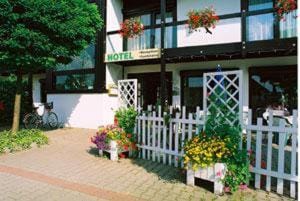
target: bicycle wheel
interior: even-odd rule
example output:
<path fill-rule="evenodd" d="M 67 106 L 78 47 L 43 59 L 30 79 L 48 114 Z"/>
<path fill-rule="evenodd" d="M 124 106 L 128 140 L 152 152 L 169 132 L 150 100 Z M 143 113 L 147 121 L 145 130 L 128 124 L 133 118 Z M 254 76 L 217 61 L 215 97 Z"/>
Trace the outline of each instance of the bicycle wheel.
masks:
<path fill-rule="evenodd" d="M 52 128 L 57 128 L 58 126 L 58 119 L 57 115 L 53 112 L 49 112 L 48 114 L 47 121 L 49 127 Z"/>
<path fill-rule="evenodd" d="M 26 129 L 35 129 L 39 127 L 41 122 L 40 118 L 35 114 L 34 113 L 30 113 L 26 115 L 25 116 L 23 120 L 24 125 Z"/>

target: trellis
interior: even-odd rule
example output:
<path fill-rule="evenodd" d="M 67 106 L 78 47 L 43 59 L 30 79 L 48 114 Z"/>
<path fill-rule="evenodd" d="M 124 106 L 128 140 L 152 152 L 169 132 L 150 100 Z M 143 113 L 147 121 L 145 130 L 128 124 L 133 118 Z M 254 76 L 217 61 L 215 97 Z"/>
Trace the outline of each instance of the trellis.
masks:
<path fill-rule="evenodd" d="M 230 116 L 227 114 L 223 114 L 222 107 L 226 109 L 227 112 L 236 117 L 235 119 L 226 119 L 227 122 L 232 125 L 236 125 L 238 123 L 242 124 L 242 103 L 243 99 L 242 94 L 242 70 L 237 71 L 215 72 L 208 73 L 204 73 L 203 108 L 204 108 L 205 120 L 207 119 L 207 115 L 209 115 L 209 111 L 214 110 L 219 114 L 225 116 Z"/>
<path fill-rule="evenodd" d="M 137 108 L 137 87 L 138 89 L 137 83 L 137 79 L 128 79 L 124 80 L 119 80 L 118 83 L 118 96 L 119 102 L 121 107 L 132 107 Z"/>

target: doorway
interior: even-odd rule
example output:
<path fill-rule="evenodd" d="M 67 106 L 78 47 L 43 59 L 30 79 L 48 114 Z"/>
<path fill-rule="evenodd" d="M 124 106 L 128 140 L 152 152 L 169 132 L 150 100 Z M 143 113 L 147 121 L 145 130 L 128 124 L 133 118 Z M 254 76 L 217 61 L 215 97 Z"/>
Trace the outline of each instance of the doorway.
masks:
<path fill-rule="evenodd" d="M 160 73 L 136 73 L 132 74 L 128 74 L 128 79 L 137 79 L 138 81 L 138 105 L 142 106 L 144 110 L 145 109 L 146 109 L 148 105 L 155 105 L 160 104 Z M 172 103 L 172 73 L 170 72 L 166 72 L 166 76 L 167 96 L 168 104 L 171 105 Z"/>

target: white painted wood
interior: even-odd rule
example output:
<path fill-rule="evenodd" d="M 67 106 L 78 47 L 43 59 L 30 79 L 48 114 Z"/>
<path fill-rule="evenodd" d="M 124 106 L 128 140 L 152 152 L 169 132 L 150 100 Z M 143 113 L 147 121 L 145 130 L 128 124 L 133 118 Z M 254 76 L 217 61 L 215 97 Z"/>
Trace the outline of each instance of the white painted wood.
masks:
<path fill-rule="evenodd" d="M 125 80 L 118 80 L 118 95 L 119 103 L 121 107 L 132 107 L 137 108 L 137 104 L 138 104 L 137 100 L 138 96 L 138 86 L 137 79 L 127 79 Z"/>
<path fill-rule="evenodd" d="M 167 127 L 165 124 L 163 127 L 163 152 L 164 150 L 163 157 L 163 163 L 165 164 L 167 163 L 166 159 L 167 155 L 166 157 L 167 147 Z M 166 113 L 163 114 L 166 115 Z"/>
<path fill-rule="evenodd" d="M 175 123 L 175 137 L 174 142 L 175 140 L 175 145 L 174 149 L 176 150 L 173 150 L 177 153 L 178 153 L 178 149 L 179 137 L 179 132 L 178 134 L 179 127 L 179 120 L 180 114 L 178 113 L 176 113 L 176 119 L 178 122 Z M 175 167 L 178 167 L 178 162 L 179 158 L 177 157 L 175 157 L 174 163 Z"/>
<path fill-rule="evenodd" d="M 182 123 L 181 136 L 181 155 L 185 154 L 184 153 L 184 148 L 183 150 L 184 146 L 186 132 L 186 128 L 185 130 L 186 124 L 184 123 Z M 186 119 L 186 108 L 184 105 L 182 108 L 182 119 Z M 181 165 L 182 169 L 184 167 L 184 163 L 183 160 L 181 160 Z M 181 159 L 183 158 L 179 158 Z"/>
<path fill-rule="evenodd" d="M 188 124 L 188 139 L 189 141 L 192 137 L 192 124 Z M 192 121 L 193 120 L 193 116 L 192 113 L 189 113 L 189 121 Z"/>
<path fill-rule="evenodd" d="M 162 126 L 161 128 L 162 122 L 158 120 L 157 123 L 158 121 L 158 148 L 160 151 L 161 147 L 161 138 L 162 140 L 161 136 L 162 132 L 161 131 Z M 161 119 L 161 107 L 159 104 L 158 109 L 158 119 Z M 160 162 L 161 158 L 161 151 L 158 152 L 158 162 Z"/>
<path fill-rule="evenodd" d="M 292 140 L 292 144 L 291 161 L 291 176 L 296 176 L 296 163 L 297 143 L 297 133 L 292 133 L 291 140 Z M 297 197 L 296 196 L 296 183 L 293 181 L 291 181 L 290 186 L 290 196 L 293 198 Z M 298 119 L 297 110 L 293 110 L 293 127 L 296 128 L 298 127 Z"/>
<path fill-rule="evenodd" d="M 267 150 L 267 171 L 269 172 L 271 171 L 272 161 L 272 148 L 273 134 L 270 130 L 268 133 L 268 138 L 267 136 L 268 141 Z M 266 189 L 267 191 L 271 191 L 271 177 L 268 175 L 267 174 L 266 181 Z M 270 110 L 269 114 L 269 118 L 268 122 L 269 126 L 273 126 L 273 111 Z"/>
<path fill-rule="evenodd" d="M 286 137 L 285 133 L 279 133 L 279 142 L 278 159 L 278 173 L 279 175 L 283 175 L 284 173 L 284 156 L 285 138 Z M 283 179 L 279 178 L 277 178 L 277 193 L 279 194 L 283 194 Z M 281 118 L 279 125 L 281 127 L 285 127 L 285 121 L 282 119 Z"/>
<path fill-rule="evenodd" d="M 152 147 L 155 149 L 157 147 L 156 142 L 156 122 L 155 119 L 152 123 Z M 156 153 L 158 152 L 154 151 L 152 153 L 152 161 L 155 162 L 156 160 Z M 154 111 L 152 116 L 155 117 L 156 117 L 156 112 Z"/>
<path fill-rule="evenodd" d="M 247 135 L 247 150 L 250 151 L 252 150 L 251 143 L 252 131 L 250 130 L 248 130 L 246 131 Z M 252 112 L 251 108 L 248 112 L 248 122 L 251 126 L 252 122 Z M 246 126 L 245 124 L 244 126 Z"/>
<path fill-rule="evenodd" d="M 151 126 L 153 119 L 148 118 L 151 117 L 151 106 L 148 106 L 148 110 L 147 117 L 148 115 L 147 126 L 147 146 L 151 146 L 151 144 L 150 137 L 152 136 L 151 133 Z M 150 160 L 150 156 L 151 152 L 150 150 L 147 150 L 147 159 Z"/>
<path fill-rule="evenodd" d="M 169 127 L 169 142 L 168 140 L 169 147 L 169 151 L 172 151 L 173 139 L 173 122 L 174 121 L 170 120 Z M 168 158 L 168 164 L 171 165 L 172 165 L 172 155 L 169 155 Z M 170 114 L 172 115 L 171 111 Z"/>
<path fill-rule="evenodd" d="M 143 113 L 142 126 L 142 146 L 146 145 L 146 115 L 147 114 Z M 146 157 L 146 150 L 144 149 L 142 149 L 142 158 L 145 159 Z"/>
<path fill-rule="evenodd" d="M 262 137 L 262 133 L 261 131 L 257 131 L 256 136 L 256 158 L 255 156 L 256 162 L 255 167 L 259 169 L 261 169 L 261 151 Z M 260 189 L 261 183 L 260 184 L 261 176 L 260 174 L 255 174 L 255 188 Z M 258 118 L 258 122 L 257 125 L 260 126 L 262 125 L 262 118 Z"/>

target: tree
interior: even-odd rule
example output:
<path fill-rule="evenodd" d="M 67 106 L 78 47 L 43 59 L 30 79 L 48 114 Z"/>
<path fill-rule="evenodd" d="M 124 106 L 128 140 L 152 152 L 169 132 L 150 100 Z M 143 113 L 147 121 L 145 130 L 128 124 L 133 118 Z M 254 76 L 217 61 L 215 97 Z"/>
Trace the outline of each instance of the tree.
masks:
<path fill-rule="evenodd" d="M 22 74 L 34 71 L 32 70 L 53 68 L 59 64 L 66 64 L 70 62 L 74 56 L 78 56 L 83 49 L 87 47 L 90 43 L 94 41 L 97 32 L 101 27 L 103 23 L 97 7 L 95 4 L 88 3 L 87 0 L 0 0 L 0 68 L 9 70 L 16 73 L 17 77 L 17 91 L 15 96 L 14 115 L 12 127 L 12 131 L 16 132 L 19 128 L 21 93 L 22 87 Z"/>

